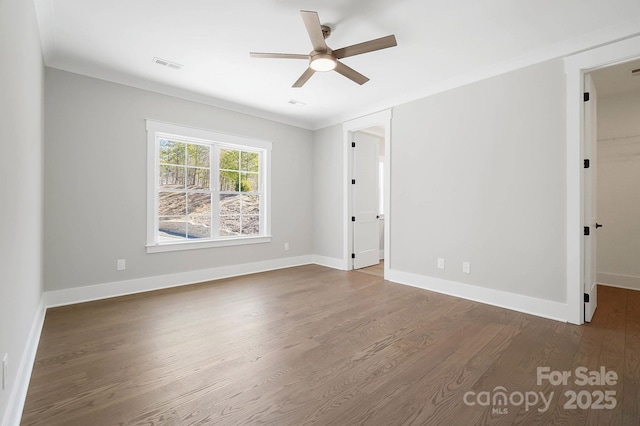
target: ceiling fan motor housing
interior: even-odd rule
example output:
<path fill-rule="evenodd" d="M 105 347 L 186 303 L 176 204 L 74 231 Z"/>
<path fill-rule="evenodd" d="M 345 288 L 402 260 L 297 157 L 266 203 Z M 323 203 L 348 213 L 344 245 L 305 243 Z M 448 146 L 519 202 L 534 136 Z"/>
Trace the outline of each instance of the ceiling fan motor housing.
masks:
<path fill-rule="evenodd" d="M 329 38 L 331 34 L 331 29 L 330 27 L 326 25 L 322 25 L 321 27 L 323 36 L 325 40 L 326 39 Z"/>

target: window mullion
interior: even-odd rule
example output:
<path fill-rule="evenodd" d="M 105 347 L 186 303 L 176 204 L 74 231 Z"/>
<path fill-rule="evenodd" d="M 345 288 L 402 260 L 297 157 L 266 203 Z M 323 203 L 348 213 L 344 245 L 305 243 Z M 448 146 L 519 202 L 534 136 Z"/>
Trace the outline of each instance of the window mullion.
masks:
<path fill-rule="evenodd" d="M 184 182 L 185 204 L 185 239 L 188 240 L 190 235 L 189 230 L 189 185 L 188 179 L 189 181 L 188 170 L 189 170 L 188 165 L 188 146 L 191 145 L 187 142 L 184 142 L 185 151 L 184 154 L 184 162 L 183 166 L 184 168 L 183 174 L 184 172 Z"/>
<path fill-rule="evenodd" d="M 259 215 L 258 219 L 260 231 L 260 235 L 264 235 L 266 228 L 266 223 L 265 219 L 267 212 L 265 208 L 266 204 L 266 186 L 265 182 L 266 176 L 266 169 L 265 165 L 266 161 L 266 153 L 263 153 L 258 160 L 258 177 Z"/>
<path fill-rule="evenodd" d="M 211 216 L 212 238 L 219 238 L 220 221 L 219 202 L 220 194 L 219 187 L 220 189 L 219 153 L 220 145 L 215 144 L 211 146 L 210 155 L 210 165 L 211 199 L 212 206 L 211 207 Z"/>

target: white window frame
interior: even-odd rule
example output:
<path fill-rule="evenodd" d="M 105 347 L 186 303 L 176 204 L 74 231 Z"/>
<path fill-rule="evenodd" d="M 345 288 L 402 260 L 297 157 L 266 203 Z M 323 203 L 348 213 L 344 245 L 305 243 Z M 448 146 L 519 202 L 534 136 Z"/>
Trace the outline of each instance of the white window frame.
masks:
<path fill-rule="evenodd" d="M 265 243 L 271 242 L 271 155 L 272 143 L 264 141 L 202 129 L 193 128 L 155 121 L 146 119 L 147 139 L 147 253 L 152 253 L 217 247 Z M 247 149 L 253 151 L 259 150 L 261 154 L 260 173 L 262 192 L 260 199 L 260 235 L 222 237 L 213 237 L 209 239 L 181 240 L 162 242 L 158 241 L 158 194 L 157 187 L 159 175 L 159 137 L 172 138 L 186 142 L 205 143 L 217 148 Z M 213 188 L 218 177 L 211 176 L 211 184 Z M 217 217 L 212 219 L 217 223 Z"/>

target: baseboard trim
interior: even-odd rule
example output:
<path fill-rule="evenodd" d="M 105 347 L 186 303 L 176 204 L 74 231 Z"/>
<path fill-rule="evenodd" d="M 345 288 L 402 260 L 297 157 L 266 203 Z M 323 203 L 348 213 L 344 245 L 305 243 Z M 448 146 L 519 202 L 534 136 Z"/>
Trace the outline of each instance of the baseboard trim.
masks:
<path fill-rule="evenodd" d="M 20 423 L 29 385 L 44 322 L 46 308 L 42 297 L 37 308 L 22 356 L 17 370 L 16 381 L 11 392 L 6 412 L 2 421 L 2 426 L 18 426 Z"/>
<path fill-rule="evenodd" d="M 390 269 L 385 276 L 386 280 L 423 289 L 479 302 L 537 316 L 567 323 L 568 304 L 557 302 L 481 287 L 400 271 Z"/>
<path fill-rule="evenodd" d="M 313 263 L 318 265 L 341 270 L 345 270 L 344 266 L 345 262 L 341 259 L 322 256 L 317 255 L 313 255 Z"/>
<path fill-rule="evenodd" d="M 314 263 L 312 254 L 304 256 L 284 258 L 244 264 L 234 265 L 156 276 L 142 278 L 53 291 L 48 291 L 43 294 L 45 307 L 48 308 L 86 302 L 168 288 L 256 273 L 304 265 Z"/>
<path fill-rule="evenodd" d="M 603 273 L 597 273 L 597 283 L 606 286 L 622 288 L 634 290 L 640 290 L 640 277 L 621 275 L 617 274 Z"/>

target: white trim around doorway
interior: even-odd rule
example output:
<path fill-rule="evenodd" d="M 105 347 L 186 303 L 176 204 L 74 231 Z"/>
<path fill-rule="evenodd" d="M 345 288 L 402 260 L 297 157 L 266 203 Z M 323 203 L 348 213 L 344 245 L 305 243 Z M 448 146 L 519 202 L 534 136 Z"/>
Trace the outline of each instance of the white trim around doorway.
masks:
<path fill-rule="evenodd" d="M 351 207 L 352 188 L 350 182 L 352 174 L 352 163 L 351 136 L 353 132 L 376 126 L 385 126 L 385 151 L 384 174 L 384 215 L 385 219 L 384 226 L 384 275 L 387 276 L 389 267 L 391 263 L 389 242 L 391 211 L 390 207 L 391 189 L 390 183 L 391 175 L 391 130 L 392 110 L 388 109 L 343 123 L 343 168 L 345 176 L 343 190 L 343 204 L 344 208 L 343 221 L 343 270 L 353 270 L 351 255 L 352 251 L 352 237 Z"/>
<path fill-rule="evenodd" d="M 640 36 L 636 36 L 565 58 L 566 88 L 567 107 L 566 112 L 566 178 L 567 199 L 566 210 L 566 262 L 568 322 L 576 324 L 584 324 L 583 298 L 584 266 L 584 247 L 583 224 L 584 203 L 583 160 L 584 104 L 583 100 L 584 82 L 584 75 L 593 70 L 640 58 Z"/>

